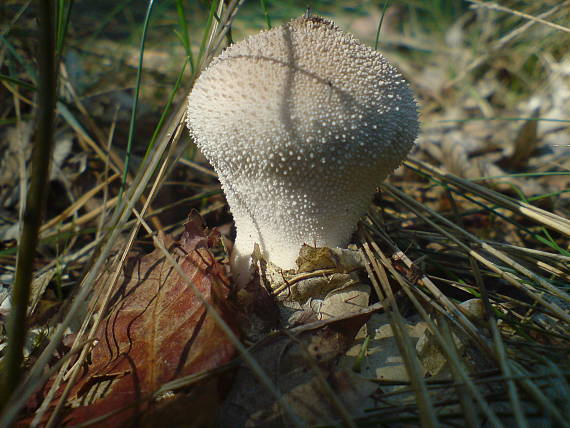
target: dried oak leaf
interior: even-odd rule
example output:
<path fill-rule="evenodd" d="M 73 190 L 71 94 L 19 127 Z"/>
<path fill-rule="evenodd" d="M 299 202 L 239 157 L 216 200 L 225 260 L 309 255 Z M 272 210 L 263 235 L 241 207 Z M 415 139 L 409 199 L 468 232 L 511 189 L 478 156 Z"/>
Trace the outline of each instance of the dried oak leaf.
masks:
<path fill-rule="evenodd" d="M 64 425 L 73 425 L 111 414 L 103 423 L 107 426 L 140 426 L 142 416 L 147 417 L 164 404 L 153 401 L 152 394 L 163 384 L 174 379 L 217 367 L 231 360 L 235 355 L 234 347 L 189 286 L 166 259 L 160 249 L 156 250 L 130 264 L 132 270 L 120 281 L 97 333 L 99 343 L 93 348 L 87 371 L 72 389 L 67 404 L 70 409 L 64 417 Z M 170 252 L 207 301 L 224 319 L 229 325 L 233 325 L 233 312 L 227 303 L 229 289 L 222 265 L 217 262 L 208 248 L 212 241 L 204 232 L 199 216 L 188 221 L 181 240 L 168 246 Z"/>

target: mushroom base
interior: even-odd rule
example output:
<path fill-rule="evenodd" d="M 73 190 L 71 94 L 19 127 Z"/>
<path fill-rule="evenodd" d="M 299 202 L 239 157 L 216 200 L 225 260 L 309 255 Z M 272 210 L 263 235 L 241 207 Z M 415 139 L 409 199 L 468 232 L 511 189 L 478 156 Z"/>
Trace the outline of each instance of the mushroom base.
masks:
<path fill-rule="evenodd" d="M 259 230 L 243 219 L 236 219 L 237 235 L 231 257 L 231 266 L 232 274 L 237 283 L 243 284 L 251 279 L 251 273 L 252 255 L 257 244 L 264 258 L 284 270 L 297 270 L 297 262 L 302 245 L 307 245 L 315 247 L 342 248 L 347 245 L 356 226 L 358 218 L 365 212 L 360 212 L 353 215 L 354 219 L 346 222 L 346 218 L 333 220 L 324 230 L 328 231 L 328 236 L 324 237 L 322 233 L 315 233 L 304 237 L 298 236 L 293 240 L 291 232 L 279 233 L 276 224 L 270 227 Z"/>

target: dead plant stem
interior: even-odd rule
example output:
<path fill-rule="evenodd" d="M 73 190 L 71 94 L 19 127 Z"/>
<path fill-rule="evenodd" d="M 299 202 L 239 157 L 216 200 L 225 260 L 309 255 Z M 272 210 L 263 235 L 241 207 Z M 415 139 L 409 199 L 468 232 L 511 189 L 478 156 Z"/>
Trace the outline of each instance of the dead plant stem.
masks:
<path fill-rule="evenodd" d="M 27 310 L 29 301 L 34 262 L 39 230 L 46 199 L 54 131 L 57 75 L 55 65 L 55 0 L 37 0 L 36 5 L 39 28 L 38 39 L 39 89 L 38 116 L 35 142 L 32 155 L 32 170 L 30 176 L 30 188 L 22 221 L 23 227 L 18 249 L 16 274 L 12 290 L 12 306 L 8 326 L 8 345 L 4 362 L 2 382 L 0 386 L 0 409 L 4 406 L 20 382 L 22 371 L 23 353 L 26 336 Z"/>

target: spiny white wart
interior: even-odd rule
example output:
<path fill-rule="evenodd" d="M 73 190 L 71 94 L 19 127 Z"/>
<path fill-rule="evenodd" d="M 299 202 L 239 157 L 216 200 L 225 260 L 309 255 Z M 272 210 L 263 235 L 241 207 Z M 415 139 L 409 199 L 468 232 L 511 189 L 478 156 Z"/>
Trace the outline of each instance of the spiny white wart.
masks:
<path fill-rule="evenodd" d="M 284 269 L 295 269 L 295 261 L 303 244 L 341 248 L 347 244 L 360 217 L 366 212 L 378 184 L 400 164 L 412 147 L 419 129 L 417 108 L 412 91 L 400 72 L 380 53 L 366 46 L 328 20 L 317 17 L 301 17 L 272 30 L 262 32 L 229 47 L 202 72 L 189 97 L 187 124 L 197 144 L 217 172 L 236 224 L 237 235 L 232 257 L 232 270 L 241 282 L 249 280 L 249 266 L 254 245 L 258 243 L 263 255 L 274 264 Z"/>

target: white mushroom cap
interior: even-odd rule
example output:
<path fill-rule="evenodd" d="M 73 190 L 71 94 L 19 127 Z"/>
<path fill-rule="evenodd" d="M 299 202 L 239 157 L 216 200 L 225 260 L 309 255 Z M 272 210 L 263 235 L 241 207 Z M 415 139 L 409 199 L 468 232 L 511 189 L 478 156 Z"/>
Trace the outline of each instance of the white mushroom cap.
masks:
<path fill-rule="evenodd" d="M 400 164 L 413 145 L 418 131 L 418 116 L 413 94 L 400 72 L 379 53 L 364 45 L 324 18 L 299 18 L 272 30 L 262 32 L 228 48 L 202 73 L 189 96 L 188 125 L 199 147 L 217 172 L 236 224 L 237 236 L 232 257 L 232 271 L 247 281 L 251 254 L 256 242 L 267 259 L 283 269 L 294 268 L 300 247 L 304 244 L 332 247 L 345 247 L 355 229 L 358 219 L 366 212 L 378 184 Z"/>

